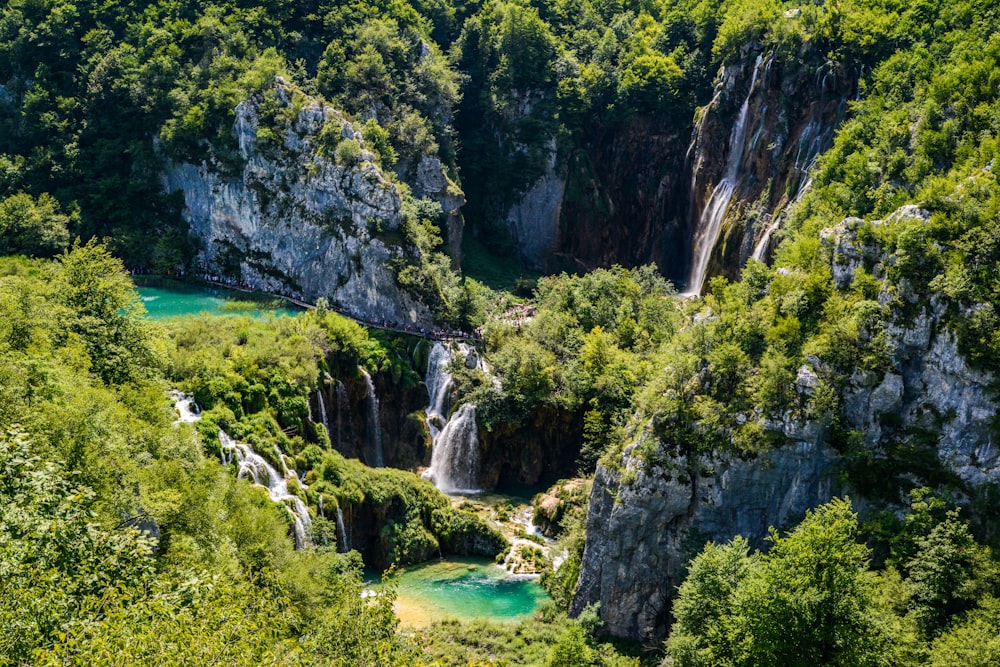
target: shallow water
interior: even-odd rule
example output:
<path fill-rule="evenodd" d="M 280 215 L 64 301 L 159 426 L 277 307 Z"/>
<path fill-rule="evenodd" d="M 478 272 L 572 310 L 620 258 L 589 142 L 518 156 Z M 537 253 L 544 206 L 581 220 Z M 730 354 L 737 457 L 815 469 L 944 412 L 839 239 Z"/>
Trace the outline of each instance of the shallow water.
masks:
<path fill-rule="evenodd" d="M 400 576 L 395 610 L 403 625 L 417 627 L 448 618 L 470 619 L 479 618 L 502 621 L 515 621 L 532 614 L 548 596 L 535 578 L 513 577 L 492 562 L 481 559 L 461 559 L 455 558 L 406 568 Z"/>
<path fill-rule="evenodd" d="M 177 285 L 168 287 L 161 286 L 151 287 L 139 286 L 137 290 L 150 318 L 157 319 L 203 314 L 214 315 L 246 315 L 261 316 L 265 314 L 284 315 L 294 315 L 302 311 L 296 308 L 284 307 L 275 309 L 267 308 L 263 301 L 259 307 L 250 307 L 234 309 L 226 305 L 238 301 L 248 305 L 252 296 L 245 293 L 215 288 Z"/>

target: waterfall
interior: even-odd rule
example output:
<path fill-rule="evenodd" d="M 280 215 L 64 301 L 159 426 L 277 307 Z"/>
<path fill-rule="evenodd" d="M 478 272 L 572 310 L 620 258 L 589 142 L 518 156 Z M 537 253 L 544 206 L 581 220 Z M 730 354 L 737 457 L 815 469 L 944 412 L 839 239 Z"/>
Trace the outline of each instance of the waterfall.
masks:
<path fill-rule="evenodd" d="M 320 414 L 321 423 L 326 429 L 329 435 L 329 427 L 324 396 L 323 397 L 324 392 L 321 386 L 317 391 L 318 403 Z"/>
<path fill-rule="evenodd" d="M 309 545 L 309 530 L 311 526 L 311 518 L 307 507 L 301 499 L 288 491 L 286 476 L 295 475 L 294 471 L 288 471 L 283 462 L 284 473 L 280 473 L 247 444 L 236 442 L 221 429 L 218 435 L 220 440 L 223 462 L 229 464 L 235 458 L 238 468 L 237 478 L 241 479 L 249 476 L 255 484 L 266 488 L 272 501 L 282 504 L 293 518 L 296 548 L 302 548 Z"/>
<path fill-rule="evenodd" d="M 819 94 L 819 100 L 812 105 L 809 121 L 799 136 L 794 164 L 795 175 L 798 179 L 796 189 L 789 206 L 800 200 L 812 183 L 811 172 L 824 148 L 831 142 L 836 123 L 829 125 L 825 123 L 823 114 L 827 83 L 830 72 L 826 67 L 817 68 L 814 84 Z M 784 212 L 788 207 L 781 211 L 776 211 L 773 220 L 768 226 L 754 248 L 751 258 L 764 262 L 773 234 L 780 226 L 784 219 Z"/>
<path fill-rule="evenodd" d="M 425 477 L 431 480 L 440 491 L 453 494 L 467 494 L 478 493 L 479 446 L 476 419 L 476 408 L 474 404 L 466 403 L 461 405 L 434 440 L 431 464 L 429 469 L 425 472 Z"/>
<path fill-rule="evenodd" d="M 178 390 L 171 390 L 167 393 L 174 402 L 174 406 L 179 418 L 172 423 L 176 426 L 182 423 L 194 423 L 201 419 L 201 409 L 190 394 L 185 394 Z"/>
<path fill-rule="evenodd" d="M 336 513 L 337 549 L 339 553 L 345 553 L 350 551 L 350 547 L 342 509 L 338 506 Z"/>
<path fill-rule="evenodd" d="M 754 67 L 752 78 L 748 91 L 730 135 L 727 158 L 722 178 L 716 186 L 699 219 L 694 239 L 692 263 L 685 294 L 695 296 L 700 294 L 703 286 L 711 253 L 717 242 L 720 229 L 738 180 L 739 172 L 745 149 L 748 113 L 750 100 L 756 84 L 763 56 L 758 54 Z"/>
<path fill-rule="evenodd" d="M 372 378 L 366 370 L 359 365 L 359 369 L 365 380 L 367 391 L 367 400 L 369 423 L 369 440 L 370 458 L 366 457 L 366 463 L 371 467 L 384 467 L 383 448 L 379 416 L 379 404 Z"/>
<path fill-rule="evenodd" d="M 452 378 L 448 372 L 447 367 L 451 357 L 450 352 L 442 342 L 436 341 L 433 346 L 429 356 L 425 380 L 429 396 L 429 403 L 426 413 L 426 421 L 433 440 L 436 440 L 442 429 L 448 420 L 448 404 L 451 389 L 453 385 Z"/>

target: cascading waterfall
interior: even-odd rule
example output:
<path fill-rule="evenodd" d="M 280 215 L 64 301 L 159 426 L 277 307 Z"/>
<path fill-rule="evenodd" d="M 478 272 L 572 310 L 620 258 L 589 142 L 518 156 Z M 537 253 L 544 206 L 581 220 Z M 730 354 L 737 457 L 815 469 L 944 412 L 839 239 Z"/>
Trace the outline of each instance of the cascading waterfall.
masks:
<path fill-rule="evenodd" d="M 228 464 L 235 458 L 238 468 L 237 478 L 241 479 L 249 476 L 255 484 L 266 488 L 272 501 L 282 504 L 293 518 L 296 548 L 302 548 L 309 545 L 309 531 L 312 521 L 307 507 L 301 499 L 288 491 L 286 476 L 296 474 L 286 469 L 281 474 L 248 445 L 235 441 L 221 429 L 218 434 L 221 446 L 223 463 Z"/>
<path fill-rule="evenodd" d="M 476 419 L 476 405 L 466 402 L 460 406 L 435 439 L 430 467 L 425 474 L 439 490 L 451 494 L 471 494 L 478 493 L 479 446 Z"/>
<path fill-rule="evenodd" d="M 194 423 L 201 419 L 201 410 L 191 395 L 182 392 L 178 390 L 171 390 L 167 393 L 174 402 L 175 408 L 178 414 L 178 419 L 174 421 L 174 425 L 178 425 L 182 423 Z"/>
<path fill-rule="evenodd" d="M 722 178 L 716 186 L 699 219 L 693 245 L 694 251 L 685 294 L 691 296 L 700 295 L 703 286 L 711 253 L 717 242 L 720 229 L 738 180 L 739 170 L 745 150 L 749 106 L 764 56 L 758 55 L 754 66 L 752 78 L 748 91 L 730 135 L 727 158 Z"/>
<path fill-rule="evenodd" d="M 319 411 L 320 409 L 320 417 L 322 425 L 327 429 L 327 433 L 329 434 L 329 427 L 326 406 L 325 407 L 324 391 L 322 387 L 320 387 L 317 392 Z"/>
<path fill-rule="evenodd" d="M 383 447 L 379 415 L 379 405 L 374 384 L 370 375 L 365 369 L 359 366 L 359 370 L 362 374 L 365 380 L 367 391 L 366 401 L 367 400 L 369 423 L 369 440 L 370 458 L 367 462 L 370 467 L 384 467 Z"/>
<path fill-rule="evenodd" d="M 476 419 L 476 405 L 469 403 L 462 404 L 454 414 L 448 418 L 450 396 L 454 381 L 447 368 L 453 353 L 439 340 L 434 345 L 429 355 L 425 381 L 428 390 L 429 400 L 426 417 L 433 444 L 431 465 L 423 474 L 442 492 L 454 494 L 465 494 L 478 493 L 479 447 Z M 469 346 L 460 344 L 457 353 L 465 360 L 474 352 Z M 476 360 L 476 367 L 487 372 L 481 357 Z"/>
<path fill-rule="evenodd" d="M 795 204 L 809 188 L 812 182 L 811 172 L 824 148 L 830 143 L 835 124 L 829 125 L 824 121 L 823 112 L 828 78 L 830 77 L 832 64 L 828 62 L 825 66 L 817 68 L 814 84 L 819 94 L 818 102 L 813 104 L 810 120 L 799 136 L 794 166 L 795 174 L 798 179 L 798 186 L 789 206 Z M 764 261 L 773 234 L 782 224 L 786 208 L 780 212 L 776 212 L 774 218 L 756 244 L 751 255 L 753 259 Z"/>
<path fill-rule="evenodd" d="M 350 551 L 350 547 L 342 509 L 338 506 L 336 513 L 337 547 L 339 553 L 345 553 Z"/>
<path fill-rule="evenodd" d="M 451 357 L 450 353 L 442 342 L 436 341 L 433 346 L 429 355 L 425 381 L 429 396 L 429 403 L 426 413 L 426 421 L 433 440 L 436 440 L 442 429 L 448 420 L 448 415 L 450 392 L 453 385 L 452 377 L 448 372 L 447 367 Z"/>

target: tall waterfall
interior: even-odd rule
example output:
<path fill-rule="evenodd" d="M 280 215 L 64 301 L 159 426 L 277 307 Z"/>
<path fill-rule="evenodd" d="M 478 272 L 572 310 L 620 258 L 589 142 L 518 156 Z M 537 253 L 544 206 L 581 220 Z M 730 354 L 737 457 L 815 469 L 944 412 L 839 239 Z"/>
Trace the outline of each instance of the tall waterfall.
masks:
<path fill-rule="evenodd" d="M 763 56 L 758 54 L 753 70 L 752 79 L 746 96 L 729 137 L 728 153 L 722 178 L 716 186 L 699 219 L 693 245 L 694 251 L 685 294 L 695 296 L 701 293 L 712 251 L 717 242 L 720 229 L 734 191 L 738 182 L 739 170 L 745 150 L 749 105 L 757 80 Z"/>
<path fill-rule="evenodd" d="M 255 484 L 266 488 L 272 501 L 282 504 L 293 518 L 296 548 L 302 548 L 309 545 L 309 531 L 312 521 L 307 507 L 302 500 L 288 491 L 286 476 L 296 474 L 286 469 L 281 474 L 247 444 L 236 442 L 221 429 L 218 434 L 222 451 L 223 462 L 227 464 L 235 458 L 238 468 L 237 478 L 241 479 L 249 476 Z"/>
<path fill-rule="evenodd" d="M 337 417 L 337 437 L 336 444 L 338 452 L 342 450 L 343 417 L 345 413 L 347 404 L 347 395 L 345 386 L 340 380 L 336 380 L 336 387 Z"/>
<path fill-rule="evenodd" d="M 431 465 L 424 474 L 442 492 L 456 494 L 478 493 L 479 447 L 476 419 L 476 405 L 465 402 L 449 420 L 447 412 L 453 381 L 447 369 L 451 356 L 449 349 L 441 342 L 436 342 L 429 356 L 425 382 L 428 389 L 429 403 L 426 413 L 428 427 L 432 436 L 433 445 Z M 459 352 L 465 359 L 472 350 L 466 346 L 460 346 Z M 476 365 L 485 371 L 480 358 Z"/>
<path fill-rule="evenodd" d="M 366 456 L 366 462 L 371 467 L 384 467 L 383 447 L 379 415 L 379 403 L 371 376 L 365 369 L 359 366 L 359 369 L 365 380 L 367 391 L 367 401 L 369 424 L 369 456 Z"/>
<path fill-rule="evenodd" d="M 433 441 L 437 438 L 448 419 L 450 391 L 453 385 L 452 377 L 448 372 L 447 367 L 451 357 L 449 350 L 442 342 L 436 341 L 433 346 L 429 356 L 425 380 L 429 396 L 429 403 L 426 413 L 426 419 Z"/>
<path fill-rule="evenodd" d="M 350 551 L 350 546 L 342 509 L 339 506 L 336 511 L 337 549 L 339 553 L 345 553 Z"/>

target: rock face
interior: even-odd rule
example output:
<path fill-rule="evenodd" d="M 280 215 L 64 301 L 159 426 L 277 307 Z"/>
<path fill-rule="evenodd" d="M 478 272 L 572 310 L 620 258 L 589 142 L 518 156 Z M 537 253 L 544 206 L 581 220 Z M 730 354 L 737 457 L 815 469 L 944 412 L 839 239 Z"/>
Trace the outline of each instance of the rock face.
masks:
<path fill-rule="evenodd" d="M 297 296 L 311 302 L 321 297 L 363 319 L 401 323 L 431 320 L 428 309 L 398 287 L 390 265 L 418 252 L 401 235 L 400 195 L 373 161 L 372 154 L 364 149 L 360 135 L 338 111 L 291 90 L 279 79 L 275 85 L 278 109 L 275 115 L 265 105 L 264 96 L 257 96 L 238 105 L 234 127 L 241 167 L 236 174 L 215 162 L 170 164 L 161 177 L 166 190 L 184 195 L 184 216 L 202 247 L 196 261 L 196 271 L 237 279 L 260 289 Z M 339 164 L 333 159 L 330 136 L 334 145 L 341 139 L 355 141 L 362 149 L 352 164 Z"/>
<path fill-rule="evenodd" d="M 710 253 L 709 275 L 723 273 L 734 279 L 750 256 L 766 260 L 772 235 L 785 208 L 808 187 L 808 174 L 818 156 L 832 144 L 833 135 L 843 117 L 848 99 L 856 91 L 856 74 L 827 61 L 817 65 L 786 63 L 773 52 L 760 52 L 756 61 L 750 50 L 742 60 L 721 69 L 711 103 L 700 109 L 688 155 L 689 197 L 685 218 L 692 237 L 705 221 L 707 202 L 724 176 L 727 158 L 734 147 L 730 136 L 741 105 L 746 101 L 748 109 L 745 131 L 737 146 L 741 150 L 731 199 L 722 214 L 722 226 Z"/>
<path fill-rule="evenodd" d="M 811 508 L 826 501 L 841 490 L 837 483 L 837 453 L 820 442 L 799 440 L 749 461 L 730 455 L 685 456 L 672 453 L 661 443 L 649 461 L 636 453 L 651 434 L 643 433 L 637 442 L 625 450 L 619 471 L 599 466 L 591 495 L 587 523 L 587 542 L 572 611 L 577 615 L 590 603 L 601 602 L 600 613 L 607 631 L 616 636 L 640 640 L 663 636 L 668 628 L 671 595 L 683 579 L 686 564 L 709 540 L 726 541 L 741 533 L 761 548 L 769 525 L 791 526 Z"/>
<path fill-rule="evenodd" d="M 786 61 L 757 44 L 741 60 L 720 70 L 710 102 L 696 111 L 693 122 L 679 122 L 673 117 L 636 115 L 609 125 L 589 127 L 577 145 L 557 151 L 550 146 L 548 167 L 532 186 L 525 189 L 507 210 L 499 212 L 526 262 L 538 268 L 582 270 L 615 264 L 634 266 L 655 261 L 665 275 L 681 285 L 687 282 L 694 240 L 710 197 L 724 177 L 733 144 L 731 136 L 743 103 L 747 101 L 746 133 L 735 144 L 740 152 L 731 196 L 722 210 L 721 230 L 710 249 L 709 275 L 724 273 L 734 278 L 751 255 L 766 258 L 782 211 L 807 186 L 807 175 L 817 156 L 831 145 L 833 135 L 856 88 L 856 74 L 809 54 Z"/>
<path fill-rule="evenodd" d="M 858 506 L 901 507 L 904 498 L 867 498 L 859 484 L 849 488 L 842 482 L 846 461 L 827 443 L 827 422 L 789 411 L 779 419 L 761 419 L 763 429 L 780 434 L 785 444 L 746 460 L 729 453 L 688 454 L 656 438 L 647 424 L 637 426 L 634 440 L 613 469 L 599 466 L 591 495 L 587 524 L 587 542 L 573 606 L 574 613 L 597 601 L 608 633 L 641 641 L 661 637 L 668 628 L 671 596 L 682 580 L 685 563 L 709 541 L 723 542 L 741 534 L 761 548 L 769 526 L 792 527 L 809 509 L 847 492 Z M 991 423 L 1000 406 L 995 393 L 996 375 L 972 368 L 961 355 L 954 336 L 940 324 L 946 305 L 940 296 L 920 297 L 903 280 L 891 284 L 885 270 L 896 260 L 874 245 L 861 245 L 860 220 L 850 219 L 822 233 L 838 289 L 848 289 L 859 266 L 874 266 L 874 277 L 882 282 L 879 298 L 890 314 L 885 328 L 889 367 L 880 374 L 859 371 L 843 379 L 839 409 L 842 424 L 859 434 L 876 475 L 942 488 L 970 506 L 973 522 L 989 515 L 990 507 L 977 507 L 978 492 L 1000 483 L 1000 452 L 994 443 Z M 801 397 L 816 391 L 819 374 L 829 372 L 822 360 L 811 356 L 804 358 L 794 384 Z M 929 216 L 919 209 L 905 206 L 879 225 L 925 223 Z"/>

